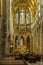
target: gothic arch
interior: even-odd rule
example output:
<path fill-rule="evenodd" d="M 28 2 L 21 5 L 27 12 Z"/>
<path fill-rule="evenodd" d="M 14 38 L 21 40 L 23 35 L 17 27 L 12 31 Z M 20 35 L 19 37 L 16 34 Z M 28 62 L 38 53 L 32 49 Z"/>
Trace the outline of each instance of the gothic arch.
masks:
<path fill-rule="evenodd" d="M 18 46 L 18 36 L 16 36 L 15 39 L 15 47 L 17 50 Z"/>
<path fill-rule="evenodd" d="M 27 35 L 26 42 L 27 49 L 30 49 L 30 37 L 28 36 Z"/>
<path fill-rule="evenodd" d="M 26 45 L 29 52 L 32 52 L 33 50 L 33 37 L 31 33 L 27 33 L 26 38 Z M 27 42 L 27 40 L 28 41 L 28 45 Z M 29 39 L 29 42 L 28 40 Z"/>
<path fill-rule="evenodd" d="M 24 37 L 22 35 L 20 38 L 20 45 L 23 45 L 24 43 Z"/>
<path fill-rule="evenodd" d="M 13 15 L 14 17 L 14 12 L 15 14 L 19 7 L 20 8 L 22 9 L 22 8 L 26 10 L 28 9 L 30 12 L 31 15 L 31 8 L 28 0 L 24 1 L 26 0 L 13 0 L 11 4 L 12 4 L 12 9 Z M 22 1 L 23 1 L 23 2 L 22 3 Z"/>

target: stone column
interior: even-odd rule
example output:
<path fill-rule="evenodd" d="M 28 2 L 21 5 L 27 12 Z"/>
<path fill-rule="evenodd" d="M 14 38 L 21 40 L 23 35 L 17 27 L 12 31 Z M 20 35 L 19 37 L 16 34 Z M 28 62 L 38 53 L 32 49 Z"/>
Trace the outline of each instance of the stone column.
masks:
<path fill-rule="evenodd" d="M 3 0 L 0 0 L 0 57 L 2 58 L 4 55 L 4 46 L 3 48 L 4 45 L 3 40 L 4 42 L 3 35 L 4 35 L 3 32 L 3 20 L 5 20 L 5 15 L 4 17 L 5 12 L 4 11 L 5 7 L 3 5 L 5 1 L 3 3 Z"/>
<path fill-rule="evenodd" d="M 3 24 L 4 26 L 3 22 L 4 24 L 6 20 L 5 21 L 6 15 L 6 8 L 5 10 L 6 7 L 5 0 L 3 1 L 4 0 L 0 0 L 0 10 L 1 8 L 0 13 L 0 52 L 1 56 L 0 54 L 1 58 L 4 56 L 4 50 L 5 50 L 4 45 L 5 39 L 3 38 L 4 36 L 3 32 L 4 34 L 3 28 L 4 30 Z"/>
<path fill-rule="evenodd" d="M 12 9 L 12 0 L 10 0 L 10 27 L 11 39 L 12 42 L 10 43 L 13 43 L 13 50 L 12 50 L 15 55 L 14 51 L 15 52 L 14 48 L 15 50 L 15 42 L 14 41 L 15 37 L 14 39 L 15 35 L 15 31 L 14 26 L 14 22 L 13 17 L 14 19 L 14 13 Z"/>
<path fill-rule="evenodd" d="M 40 54 L 42 54 L 42 21 L 39 22 L 41 22 L 40 27 Z"/>
<path fill-rule="evenodd" d="M 9 51 L 10 39 L 9 40 L 10 36 L 10 0 L 6 0 L 6 17 L 7 15 L 6 19 L 7 29 L 7 35 L 5 41 L 5 55 L 8 56 L 9 55 Z"/>
<path fill-rule="evenodd" d="M 43 20 L 42 22 L 42 56 L 43 54 Z"/>
<path fill-rule="evenodd" d="M 1 0 L 0 1 L 0 59 L 1 57 L 1 51 L 2 51 L 1 47 L 2 37 L 1 39 L 2 32 L 1 28 L 2 22 L 2 18 L 1 7 Z"/>
<path fill-rule="evenodd" d="M 36 42 L 35 38 L 36 40 L 35 35 L 35 31 L 34 29 L 33 36 L 33 52 L 35 52 L 36 48 L 35 49 L 36 44 L 34 43 Z"/>
<path fill-rule="evenodd" d="M 34 46 L 34 31 L 33 34 L 33 52 L 35 52 L 34 49 L 35 49 Z"/>

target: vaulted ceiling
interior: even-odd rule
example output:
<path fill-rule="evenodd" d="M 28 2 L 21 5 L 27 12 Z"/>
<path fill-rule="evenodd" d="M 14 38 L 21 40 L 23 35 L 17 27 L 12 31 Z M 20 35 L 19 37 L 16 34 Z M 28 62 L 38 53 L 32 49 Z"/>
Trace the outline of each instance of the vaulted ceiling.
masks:
<path fill-rule="evenodd" d="M 28 8 L 29 6 L 31 10 L 35 8 L 33 7 L 36 7 L 37 0 L 13 0 L 12 2 L 12 6 L 15 6 L 13 7 L 18 6 L 20 6 L 18 5 L 24 4 L 28 6 Z"/>
<path fill-rule="evenodd" d="M 17 8 L 21 6 L 25 8 L 28 7 L 31 13 L 32 17 L 32 20 L 34 18 L 36 13 L 37 7 L 37 0 L 12 0 L 11 4 L 12 6 L 13 11 L 16 10 L 17 10 Z"/>

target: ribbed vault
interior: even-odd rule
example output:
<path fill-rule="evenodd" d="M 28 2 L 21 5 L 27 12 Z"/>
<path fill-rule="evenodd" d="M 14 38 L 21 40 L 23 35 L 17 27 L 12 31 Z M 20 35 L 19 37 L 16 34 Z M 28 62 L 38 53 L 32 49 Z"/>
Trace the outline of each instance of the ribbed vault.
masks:
<path fill-rule="evenodd" d="M 18 7 L 21 7 L 25 9 L 26 8 L 28 8 L 30 11 L 31 15 L 31 19 L 32 21 L 35 16 L 37 7 L 37 0 L 12 0 L 11 5 L 12 10 L 15 11 L 16 11 Z"/>

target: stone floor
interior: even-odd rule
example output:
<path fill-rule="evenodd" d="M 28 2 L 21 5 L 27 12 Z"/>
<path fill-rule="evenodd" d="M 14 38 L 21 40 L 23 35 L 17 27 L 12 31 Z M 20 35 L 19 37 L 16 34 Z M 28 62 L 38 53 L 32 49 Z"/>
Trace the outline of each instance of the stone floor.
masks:
<path fill-rule="evenodd" d="M 26 64 L 22 61 L 24 60 L 16 60 L 13 58 L 3 58 L 5 59 L 0 59 L 0 65 L 24 65 Z"/>
<path fill-rule="evenodd" d="M 27 63 L 27 65 L 43 65 L 43 62 L 37 62 L 35 63 Z"/>
<path fill-rule="evenodd" d="M 5 59 L 0 59 L 0 65 L 26 65 L 23 60 L 16 60 L 13 58 L 3 58 Z M 28 60 L 27 65 L 43 65 L 43 63 L 42 58 L 40 62 L 37 61 L 36 63 L 29 63 L 29 62 Z"/>
<path fill-rule="evenodd" d="M 43 65 L 43 62 L 41 58 L 41 61 L 37 61 L 36 63 L 31 63 L 27 62 L 27 65 Z"/>

